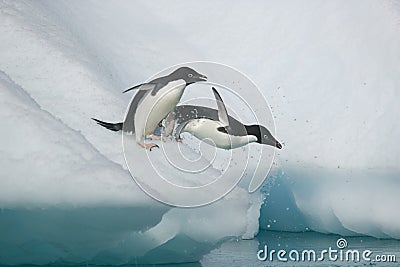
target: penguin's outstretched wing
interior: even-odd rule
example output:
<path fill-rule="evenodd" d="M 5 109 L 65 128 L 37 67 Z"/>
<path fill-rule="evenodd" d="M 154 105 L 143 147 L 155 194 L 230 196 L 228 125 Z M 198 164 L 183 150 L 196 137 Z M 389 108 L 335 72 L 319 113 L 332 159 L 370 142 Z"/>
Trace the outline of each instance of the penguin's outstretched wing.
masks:
<path fill-rule="evenodd" d="M 229 122 L 228 115 L 226 108 L 222 99 L 217 90 L 213 87 L 212 88 L 217 104 L 218 110 L 218 114 L 219 120 L 223 125 L 225 127 L 229 126 Z"/>
<path fill-rule="evenodd" d="M 151 95 L 155 96 L 157 92 L 163 87 L 167 85 L 170 81 L 171 80 L 167 77 L 169 76 L 164 76 L 155 79 L 147 83 L 140 84 L 130 88 L 122 92 L 124 93 L 132 90 L 137 89 L 145 91 L 152 90 Z"/>
<path fill-rule="evenodd" d="M 153 90 L 157 85 L 157 83 L 142 83 L 144 84 L 140 84 L 127 89 L 124 91 L 122 92 L 125 93 L 129 91 L 137 89 L 145 91 L 149 90 Z"/>

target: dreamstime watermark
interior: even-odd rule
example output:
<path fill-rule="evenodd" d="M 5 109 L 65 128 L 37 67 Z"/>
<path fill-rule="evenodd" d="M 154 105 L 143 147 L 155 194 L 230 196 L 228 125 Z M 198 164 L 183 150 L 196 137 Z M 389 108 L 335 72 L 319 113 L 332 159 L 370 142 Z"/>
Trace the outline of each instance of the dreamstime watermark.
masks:
<path fill-rule="evenodd" d="M 336 243 L 336 247 L 334 248 L 330 247 L 319 251 L 312 249 L 307 249 L 301 250 L 293 249 L 289 251 L 283 249 L 279 250 L 269 250 L 267 245 L 262 249 L 257 252 L 257 258 L 261 261 L 275 261 L 286 262 L 290 261 L 299 262 L 319 262 L 327 260 L 335 262 L 339 261 L 346 262 L 359 262 L 363 261 L 372 263 L 377 262 L 396 262 L 396 255 L 392 254 L 379 254 L 373 255 L 373 251 L 368 249 L 364 250 L 354 249 L 347 249 L 348 244 L 346 239 L 342 238 L 339 238 Z"/>
<path fill-rule="evenodd" d="M 248 192 L 253 193 L 259 188 L 267 177 L 275 156 L 275 147 L 264 145 L 251 146 L 247 145 L 234 149 L 225 150 L 212 145 L 213 141 L 206 137 L 198 140 L 188 133 L 181 143 L 175 135 L 167 131 L 171 119 L 175 130 L 186 125 L 184 118 L 197 114 L 199 118 L 209 118 L 214 116 L 218 120 L 219 113 L 216 99 L 213 94 L 212 88 L 218 91 L 226 107 L 228 116 L 236 118 L 228 120 L 235 123 L 232 127 L 237 132 L 247 133 L 246 125 L 262 125 L 275 135 L 275 125 L 271 110 L 265 97 L 256 85 L 246 75 L 231 67 L 221 64 L 210 62 L 189 62 L 170 67 L 151 77 L 148 81 L 172 76 L 169 90 L 163 90 L 162 85 L 149 93 L 145 92 L 152 83 L 134 95 L 129 105 L 124 119 L 122 139 L 125 159 L 129 170 L 134 180 L 143 191 L 153 198 L 168 205 L 183 207 L 194 207 L 206 205 L 220 199 L 234 189 L 244 176 L 248 179 Z M 153 148 L 151 152 L 138 145 L 138 133 L 134 132 L 138 125 L 144 124 L 141 129 L 147 129 L 148 121 L 152 122 L 151 130 L 157 124 L 162 125 L 160 140 L 150 140 L 146 135 L 143 143 L 156 143 L 159 148 Z M 181 68 L 193 70 L 193 73 L 184 74 L 191 78 L 197 73 L 208 80 L 186 84 L 186 88 L 182 91 L 182 79 L 172 80 L 177 75 L 170 75 Z M 161 117 L 157 115 L 175 107 L 171 116 L 163 114 Z M 235 136 L 227 134 L 230 144 Z M 169 103 L 178 103 L 176 107 L 172 105 Z M 214 130 L 207 128 L 207 133 Z"/>

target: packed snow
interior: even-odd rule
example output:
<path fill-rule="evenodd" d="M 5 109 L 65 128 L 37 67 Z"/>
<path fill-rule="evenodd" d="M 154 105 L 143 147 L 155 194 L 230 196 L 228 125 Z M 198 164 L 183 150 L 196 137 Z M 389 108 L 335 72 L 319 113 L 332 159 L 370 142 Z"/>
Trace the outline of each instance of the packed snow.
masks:
<path fill-rule="evenodd" d="M 239 2 L 223 1 L 199 3 L 194 1 L 34 1 L 0 1 L 0 264 L 44 264 L 58 262 L 110 264 L 191 262 L 200 260 L 202 256 L 229 238 L 252 238 L 260 229 L 298 231 L 309 230 L 347 235 L 368 235 L 387 238 L 400 238 L 400 216 L 397 205 L 400 201 L 399 155 L 400 125 L 398 121 L 400 93 L 400 7 L 396 1 L 303 1 Z M 89 119 L 94 117 L 110 121 L 121 121 L 131 97 L 121 92 L 171 65 L 196 60 L 210 60 L 230 65 L 246 73 L 259 87 L 271 105 L 276 125 L 275 137 L 285 145 L 277 154 L 270 176 L 260 191 L 249 195 L 246 183 L 241 184 L 224 198 L 210 205 L 193 209 L 174 208 L 160 203 L 147 196 L 133 181 L 127 169 L 122 152 L 121 135 L 102 128 Z"/>

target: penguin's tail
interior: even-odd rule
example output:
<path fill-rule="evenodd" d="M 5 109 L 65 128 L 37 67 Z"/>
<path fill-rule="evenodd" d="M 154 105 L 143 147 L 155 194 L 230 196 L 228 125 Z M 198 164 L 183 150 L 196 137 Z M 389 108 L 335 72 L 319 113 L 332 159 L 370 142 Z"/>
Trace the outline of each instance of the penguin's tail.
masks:
<path fill-rule="evenodd" d="M 121 131 L 123 126 L 123 123 L 110 123 L 98 120 L 99 119 L 91 118 L 92 120 L 96 121 L 96 123 L 112 131 Z"/>

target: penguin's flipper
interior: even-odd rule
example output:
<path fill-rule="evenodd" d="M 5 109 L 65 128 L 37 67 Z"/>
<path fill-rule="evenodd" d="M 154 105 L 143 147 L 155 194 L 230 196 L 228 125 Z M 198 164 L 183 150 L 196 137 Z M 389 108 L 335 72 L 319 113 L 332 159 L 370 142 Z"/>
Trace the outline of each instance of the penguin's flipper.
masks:
<path fill-rule="evenodd" d="M 122 129 L 123 125 L 122 121 L 121 123 L 110 123 L 98 120 L 98 119 L 93 118 L 91 119 L 97 122 L 97 124 L 98 124 L 110 130 L 118 132 L 117 131 L 123 130 Z"/>
<path fill-rule="evenodd" d="M 158 84 L 150 83 L 145 83 L 137 85 L 125 90 L 125 91 L 122 92 L 125 93 L 129 91 L 137 89 L 146 91 L 149 90 L 153 90 L 157 85 Z"/>
<path fill-rule="evenodd" d="M 225 127 L 230 125 L 229 124 L 228 114 L 226 108 L 226 107 L 220 95 L 217 90 L 213 87 L 212 88 L 217 104 L 218 110 L 218 114 L 219 120 Z"/>

